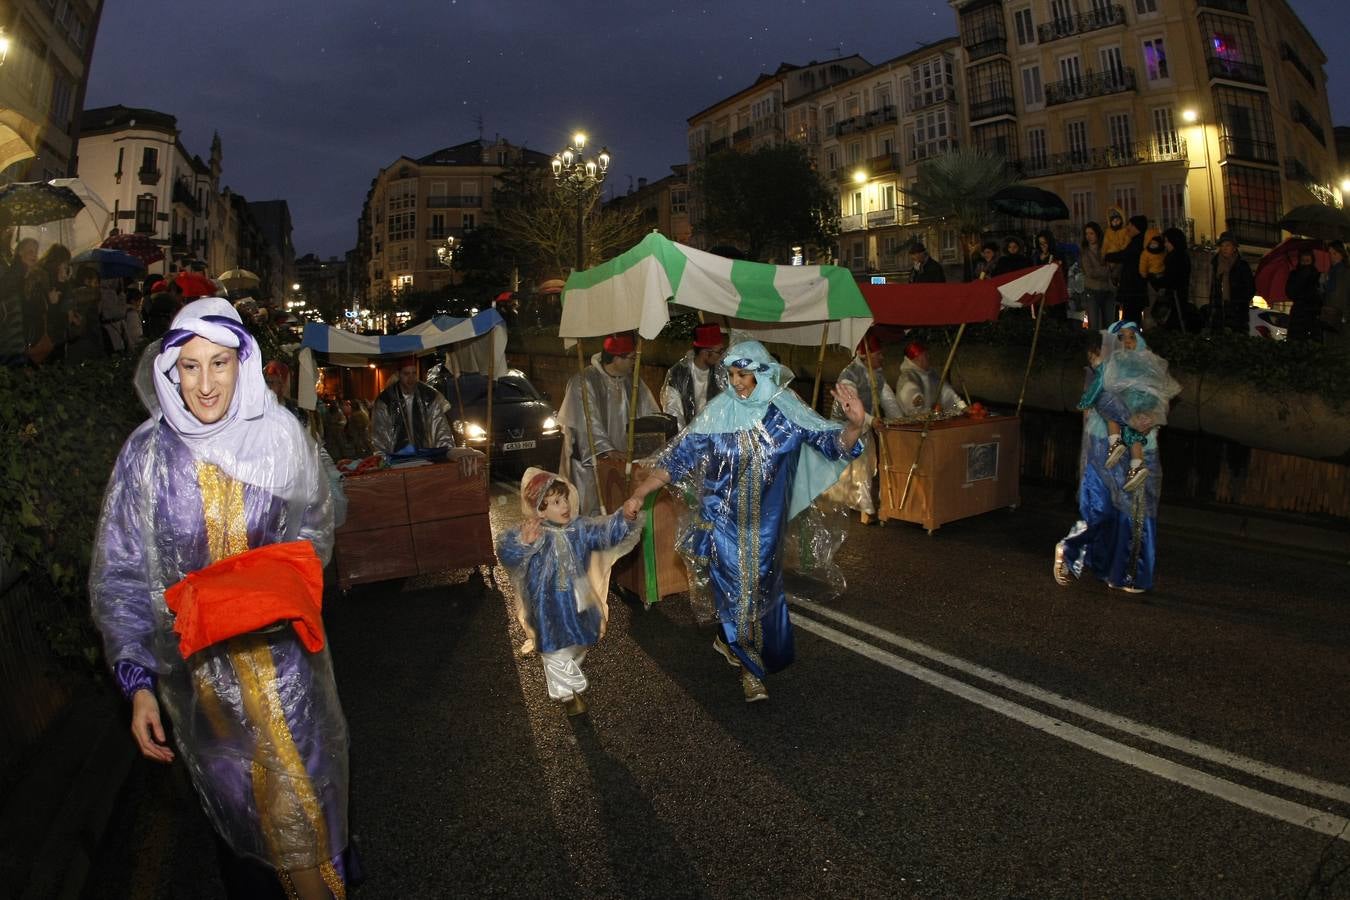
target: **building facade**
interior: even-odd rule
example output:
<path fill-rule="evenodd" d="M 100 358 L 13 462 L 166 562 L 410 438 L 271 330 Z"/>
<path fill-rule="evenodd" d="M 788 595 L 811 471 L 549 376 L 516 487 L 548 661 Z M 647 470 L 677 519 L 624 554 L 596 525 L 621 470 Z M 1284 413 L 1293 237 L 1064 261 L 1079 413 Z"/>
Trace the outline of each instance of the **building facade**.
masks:
<path fill-rule="evenodd" d="M 692 234 L 689 212 L 689 195 L 688 164 L 671 165 L 672 174 L 650 183 L 644 178 L 638 178 L 636 187 L 628 192 L 609 201 L 606 205 L 618 208 L 635 208 L 640 211 L 643 225 L 648 230 L 657 231 L 673 241 L 689 244 Z"/>
<path fill-rule="evenodd" d="M 103 6 L 102 0 L 15 0 L 0 6 L 0 27 L 8 48 L 0 62 L 0 183 L 70 177 L 77 173 L 76 149 L 80 134 L 81 114 L 94 42 Z"/>
<path fill-rule="evenodd" d="M 452 273 L 437 254 L 449 237 L 462 238 L 465 233 L 491 220 L 493 189 L 505 168 L 525 162 L 547 169 L 552 156 L 516 146 L 500 138 L 493 141 L 476 140 L 442 149 L 421 158 L 402 157 L 380 171 L 370 186 L 358 225 L 357 254 L 365 264 L 365 299 L 372 304 L 406 291 L 434 291 L 450 286 Z"/>
<path fill-rule="evenodd" d="M 293 241 L 293 229 L 288 203 L 283 199 L 248 202 L 247 207 L 262 236 L 262 243 L 269 259 L 264 272 L 257 272 L 262 279 L 259 288 L 261 295 L 279 308 L 294 292 L 296 282 L 296 260 Z"/>
<path fill-rule="evenodd" d="M 1009 158 L 1023 179 L 1061 195 L 1070 209 L 1071 224 L 1061 229 L 1074 235 L 1087 220 L 1103 221 L 1110 206 L 1147 217 L 1158 226 L 1180 226 L 1192 241 L 1210 243 L 1227 230 L 1252 249 L 1269 248 L 1281 238 L 1276 223 L 1287 208 L 1306 202 L 1341 203 L 1321 49 L 1284 0 L 1031 0 L 951 0 L 957 15 L 965 73 L 964 88 L 971 145 Z"/>

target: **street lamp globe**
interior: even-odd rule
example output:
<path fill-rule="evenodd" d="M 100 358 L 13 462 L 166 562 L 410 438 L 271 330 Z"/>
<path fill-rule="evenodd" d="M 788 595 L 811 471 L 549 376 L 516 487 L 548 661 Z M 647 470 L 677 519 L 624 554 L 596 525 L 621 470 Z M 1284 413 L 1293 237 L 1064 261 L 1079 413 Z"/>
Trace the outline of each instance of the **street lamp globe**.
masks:
<path fill-rule="evenodd" d="M 299 292 L 301 289 L 301 284 L 297 283 L 292 283 L 292 291 Z"/>
<path fill-rule="evenodd" d="M 853 174 L 853 179 L 856 184 L 864 184 L 867 180 L 867 175 L 863 170 L 858 170 Z"/>
<path fill-rule="evenodd" d="M 604 180 L 613 159 L 607 148 L 602 148 L 596 156 L 587 157 L 585 148 L 589 139 L 585 133 L 579 131 L 572 134 L 572 145 L 555 154 L 550 164 L 558 190 L 574 202 L 576 210 L 576 269 L 580 270 L 585 265 L 584 222 L 588 199 Z"/>
<path fill-rule="evenodd" d="M 1182 117 L 1185 122 L 1189 124 L 1193 124 L 1197 122 L 1199 117 L 1198 111 L 1194 108 L 1188 108 L 1182 111 Z"/>
<path fill-rule="evenodd" d="M 1342 179 L 1340 185 L 1342 192 L 1350 194 L 1350 176 Z"/>

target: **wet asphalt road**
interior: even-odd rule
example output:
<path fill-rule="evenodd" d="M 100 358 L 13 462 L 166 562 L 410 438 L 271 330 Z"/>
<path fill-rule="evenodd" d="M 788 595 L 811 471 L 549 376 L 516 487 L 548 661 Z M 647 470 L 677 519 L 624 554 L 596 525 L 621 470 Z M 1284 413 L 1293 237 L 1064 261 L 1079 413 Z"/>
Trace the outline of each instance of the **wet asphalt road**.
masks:
<path fill-rule="evenodd" d="M 547 696 L 537 657 L 519 658 L 508 583 L 475 591 L 465 574 L 362 588 L 329 601 L 327 616 L 339 687 L 352 731 L 352 813 L 368 877 L 356 897 L 1350 897 L 1350 834 L 1335 835 L 1350 814 L 1350 569 L 1345 563 L 1256 553 L 1163 527 L 1157 591 L 1135 598 L 1087 581 L 1062 589 L 1050 579 L 1051 549 L 1073 518 L 1068 507 L 1001 511 L 945 526 L 931 537 L 914 525 L 851 526 L 839 558 L 851 587 L 822 607 L 795 606 L 797 663 L 768 680 L 769 702 L 746 705 L 735 674 L 713 651 L 682 596 L 647 609 L 612 600 L 609 633 L 587 659 L 590 713 L 570 721 Z M 92 876 L 89 897 L 221 897 L 206 827 L 181 774 L 139 763 L 122 798 L 111 837 Z M 509 521 L 517 507 L 513 496 L 496 513 Z"/>

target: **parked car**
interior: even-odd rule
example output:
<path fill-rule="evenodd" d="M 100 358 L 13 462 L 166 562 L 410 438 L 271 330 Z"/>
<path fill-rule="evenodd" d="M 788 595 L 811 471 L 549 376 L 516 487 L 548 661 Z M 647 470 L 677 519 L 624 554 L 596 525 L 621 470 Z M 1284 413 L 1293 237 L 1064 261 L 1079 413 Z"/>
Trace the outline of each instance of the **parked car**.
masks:
<path fill-rule="evenodd" d="M 493 380 L 491 453 L 493 472 L 521 472 L 532 464 L 555 471 L 560 459 L 563 434 L 556 412 L 546 397 L 531 384 L 521 371 L 511 370 Z M 456 436 L 461 445 L 486 452 L 489 437 L 487 431 L 487 376 L 476 373 L 467 373 L 459 376 L 457 388 L 453 376 L 446 375 L 430 383 L 446 397 L 454 411 Z"/>
<path fill-rule="evenodd" d="M 1280 341 L 1287 341 L 1289 314 L 1273 310 L 1254 306 L 1249 308 L 1249 335 Z"/>

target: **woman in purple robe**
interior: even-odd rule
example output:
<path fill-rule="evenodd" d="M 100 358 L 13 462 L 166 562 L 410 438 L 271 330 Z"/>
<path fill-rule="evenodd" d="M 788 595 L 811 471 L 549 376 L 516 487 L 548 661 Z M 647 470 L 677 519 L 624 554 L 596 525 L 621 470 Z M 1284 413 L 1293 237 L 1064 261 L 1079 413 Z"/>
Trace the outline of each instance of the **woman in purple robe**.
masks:
<path fill-rule="evenodd" d="M 342 855 L 347 845 L 348 738 L 327 648 L 309 652 L 286 623 L 223 640 L 183 658 L 164 592 L 189 574 L 231 556 L 281 541 L 311 541 L 320 560 L 327 561 L 333 542 L 333 504 L 314 443 L 265 386 L 258 347 L 227 300 L 209 297 L 186 305 L 175 318 L 151 370 L 158 410 L 129 437 L 122 449 L 105 496 L 90 577 L 92 607 L 116 680 L 132 706 L 131 729 L 142 754 L 165 764 L 181 755 L 205 810 L 222 842 L 222 871 L 231 896 L 260 896 L 259 885 L 246 883 L 262 866 L 268 892 L 307 899 L 346 896 Z"/>

